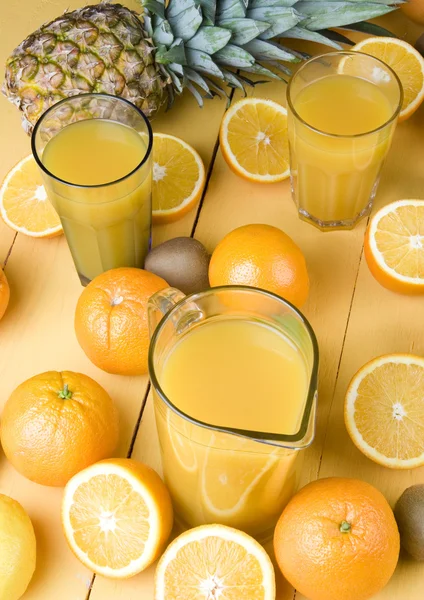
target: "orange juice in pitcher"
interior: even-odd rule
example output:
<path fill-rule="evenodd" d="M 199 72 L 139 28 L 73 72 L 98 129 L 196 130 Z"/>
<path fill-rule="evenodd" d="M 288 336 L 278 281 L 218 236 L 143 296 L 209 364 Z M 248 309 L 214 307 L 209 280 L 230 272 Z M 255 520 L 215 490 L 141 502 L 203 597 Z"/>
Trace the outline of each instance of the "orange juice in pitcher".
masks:
<path fill-rule="evenodd" d="M 316 344 L 313 333 L 297 311 L 275 296 L 248 288 L 217 288 L 188 298 L 173 309 L 158 328 L 152 341 L 150 371 L 155 393 L 155 408 L 165 479 L 171 493 L 177 518 L 183 526 L 190 527 L 205 523 L 218 522 L 242 529 L 262 539 L 271 531 L 284 506 L 295 490 L 299 450 L 312 441 L 314 408 L 316 389 Z M 165 310 L 163 301 L 166 291 L 155 296 L 151 301 L 151 311 Z"/>

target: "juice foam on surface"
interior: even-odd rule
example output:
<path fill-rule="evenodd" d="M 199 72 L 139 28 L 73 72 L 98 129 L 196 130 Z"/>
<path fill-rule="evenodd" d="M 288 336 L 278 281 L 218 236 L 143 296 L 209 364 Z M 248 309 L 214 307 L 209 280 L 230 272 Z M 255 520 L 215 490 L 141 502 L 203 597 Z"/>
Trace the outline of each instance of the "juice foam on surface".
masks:
<path fill-rule="evenodd" d="M 142 161 L 146 153 L 146 146 L 143 139 L 137 131 L 123 124 L 109 120 L 101 119 L 91 119 L 74 123 L 65 127 L 53 138 L 49 141 L 44 150 L 42 160 L 46 168 L 55 176 L 70 183 L 78 185 L 100 185 L 116 181 L 131 173 Z"/>
<path fill-rule="evenodd" d="M 171 350 L 162 368 L 160 379 L 162 388 L 173 404 L 193 418 L 213 425 L 264 432 L 292 434 L 298 431 L 308 391 L 308 378 L 306 366 L 300 351 L 283 333 L 263 323 L 233 318 L 215 320 L 197 327 L 182 338 Z"/>
<path fill-rule="evenodd" d="M 339 135 L 356 135 L 372 131 L 385 124 L 391 118 L 393 111 L 392 106 L 383 91 L 376 85 L 362 78 L 341 74 L 324 77 L 308 85 L 299 92 L 294 101 L 294 106 L 299 116 L 309 125 L 323 132 Z"/>

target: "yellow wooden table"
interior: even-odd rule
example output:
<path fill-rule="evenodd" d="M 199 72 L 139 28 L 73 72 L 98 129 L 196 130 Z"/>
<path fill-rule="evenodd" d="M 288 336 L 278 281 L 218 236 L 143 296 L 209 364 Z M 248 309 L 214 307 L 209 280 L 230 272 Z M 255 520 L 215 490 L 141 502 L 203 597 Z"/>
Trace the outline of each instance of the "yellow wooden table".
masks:
<path fill-rule="evenodd" d="M 316 440 L 307 452 L 302 473 L 302 483 L 321 477 L 335 475 L 361 478 L 377 486 L 393 504 L 404 489 L 413 483 L 424 482 L 424 468 L 411 471 L 394 471 L 377 466 L 362 455 L 348 438 L 343 422 L 343 398 L 350 378 L 363 363 L 380 354 L 391 352 L 411 352 L 424 355 L 423 299 L 395 295 L 380 287 L 370 275 L 362 253 L 365 221 L 352 232 L 322 233 L 298 219 L 287 182 L 270 186 L 249 184 L 229 171 L 217 145 L 218 129 L 225 107 L 223 102 L 211 101 L 201 111 L 188 95 L 180 100 L 172 111 L 154 122 L 154 130 L 181 136 L 199 151 L 209 169 L 208 186 L 201 205 L 180 221 L 154 231 L 154 243 L 180 235 L 194 235 L 211 251 L 222 237 L 234 228 L 247 223 L 267 223 L 280 227 L 292 237 L 305 253 L 312 285 L 305 313 L 316 331 L 321 351 L 318 422 Z M 147 377 L 123 377 L 106 374 L 91 364 L 77 344 L 73 327 L 74 308 L 81 289 L 64 237 L 47 240 L 36 240 L 14 233 L 0 222 L 0 265 L 4 265 L 11 289 L 11 304 L 0 324 L 0 410 L 14 388 L 29 376 L 48 370 L 76 370 L 90 375 L 108 390 L 120 409 L 121 427 L 119 454 L 144 461 L 160 471 L 160 459 Z M 37 569 L 26 595 L 29 600 L 153 600 L 154 567 L 128 581 L 116 582 L 96 576 L 81 565 L 68 548 L 61 531 L 60 516 L 61 489 L 42 487 L 23 478 L 11 467 L 0 449 L 0 491 L 19 500 L 27 510 L 34 524 L 37 540 Z M 424 110 L 423 106 L 414 117 L 398 127 L 376 201 L 376 207 L 396 199 L 424 197 Z M 64 9 L 82 6 L 86 0 L 2 0 L 0 8 L 0 66 L 13 48 L 40 24 L 59 15 Z M 4 99 L 0 99 L 0 179 L 21 158 L 30 152 L 29 140 L 21 128 L 18 112 Z M 421 600 L 424 596 L 424 566 L 402 555 L 394 577 L 375 600 Z M 421 31 L 397 13 L 382 21 L 403 38 L 415 42 Z M 285 102 L 285 86 L 280 82 L 257 87 L 254 94 Z M 279 578 L 278 600 L 295 598 L 295 591 Z M 139 8 L 135 0 L 125 1 L 130 8 Z"/>

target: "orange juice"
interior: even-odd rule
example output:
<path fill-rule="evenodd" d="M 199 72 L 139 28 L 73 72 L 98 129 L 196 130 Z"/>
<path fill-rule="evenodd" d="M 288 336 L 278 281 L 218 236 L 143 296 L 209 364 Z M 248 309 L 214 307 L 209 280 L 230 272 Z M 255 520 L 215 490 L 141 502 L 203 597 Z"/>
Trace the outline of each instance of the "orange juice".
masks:
<path fill-rule="evenodd" d="M 305 86 L 291 100 L 299 119 L 289 116 L 289 134 L 292 178 L 296 201 L 302 216 L 310 217 L 321 226 L 331 223 L 335 226 L 353 226 L 360 215 L 365 213 L 375 193 L 383 163 L 390 145 L 393 129 L 383 127 L 392 118 L 394 109 L 387 95 L 378 85 L 360 77 L 342 74 L 335 74 L 320 78 Z"/>
<path fill-rule="evenodd" d="M 310 372 L 304 356 L 295 343 L 280 330 L 264 322 L 237 318 L 218 317 L 192 329 L 171 348 L 162 365 L 159 380 L 163 391 L 176 407 L 190 417 L 214 426 L 267 433 L 294 434 L 299 430 L 308 392 Z M 177 513 L 188 526 L 209 522 L 220 522 L 240 528 L 254 535 L 271 528 L 285 504 L 294 492 L 296 451 L 256 442 L 250 439 L 196 426 L 173 412 L 156 408 L 156 417 L 161 443 L 165 478 L 172 495 Z"/>
<path fill-rule="evenodd" d="M 121 266 L 142 267 L 149 248 L 151 215 L 151 183 L 149 165 L 136 171 L 146 154 L 146 137 L 127 125 L 107 119 L 88 119 L 67 125 L 48 142 L 42 154 L 42 163 L 56 179 L 44 176 L 49 198 L 59 214 L 80 277 L 86 282 L 106 270 Z"/>

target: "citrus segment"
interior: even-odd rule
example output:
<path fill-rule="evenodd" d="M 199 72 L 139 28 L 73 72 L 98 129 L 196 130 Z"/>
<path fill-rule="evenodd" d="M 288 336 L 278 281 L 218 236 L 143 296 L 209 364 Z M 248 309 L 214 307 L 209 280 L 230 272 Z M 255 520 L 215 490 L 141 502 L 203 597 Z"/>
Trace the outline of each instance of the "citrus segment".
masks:
<path fill-rule="evenodd" d="M 401 469 L 410 469 L 424 464 L 424 358 L 406 354 L 380 356 L 364 365 L 353 378 L 348 389 L 345 402 L 345 421 L 347 429 L 355 445 L 368 457 L 383 466 Z"/>
<path fill-rule="evenodd" d="M 172 506 L 168 491 L 157 474 L 147 466 L 130 459 L 112 459 L 97 463 L 77 474 L 66 486 L 62 506 L 62 517 L 65 534 L 71 548 L 79 559 L 89 568 L 100 574 L 110 577 L 121 578 L 129 577 L 143 570 L 156 560 L 169 536 L 172 528 Z"/>
<path fill-rule="evenodd" d="M 213 598 L 225 600 L 275 600 L 275 578 L 272 564 L 264 549 L 250 536 L 234 529 L 221 525 L 206 525 L 187 531 L 172 542 L 159 562 L 156 572 L 155 585 L 155 600 L 177 600 L 181 598 L 187 599 L 206 600 Z"/>
<path fill-rule="evenodd" d="M 289 177 L 289 159 L 287 129 L 287 111 L 283 106 L 273 101 L 255 98 L 248 98 L 239 101 L 231 106 L 224 116 L 220 130 L 220 142 L 223 155 L 229 166 L 239 175 L 251 181 L 271 183 L 281 181 Z"/>
<path fill-rule="evenodd" d="M 379 210 L 372 219 L 366 233 L 364 252 L 369 268 L 376 279 L 384 286 L 393 291 L 408 294 L 419 294 L 424 293 L 424 200 L 401 200 L 392 203 Z"/>
<path fill-rule="evenodd" d="M 59 217 L 48 199 L 38 167 L 32 155 L 29 155 L 18 163 L 7 175 L 0 189 L 0 209 L 1 215 L 6 224 L 16 231 L 32 237 L 52 237 L 62 233 L 62 228 Z"/>
<path fill-rule="evenodd" d="M 405 41 L 396 38 L 372 37 L 363 40 L 354 46 L 353 50 L 359 51 L 379 59 L 391 67 L 398 76 L 401 81 L 404 95 L 402 107 L 399 117 L 400 121 L 407 119 L 413 114 L 424 100 L 424 59 L 415 48 Z"/>
<path fill-rule="evenodd" d="M 191 146 L 179 138 L 167 134 L 155 133 L 153 149 L 153 180 L 152 185 L 153 221 L 158 222 L 168 222 L 176 220 L 188 212 L 200 199 L 205 183 L 205 169 L 201 157 Z"/>

